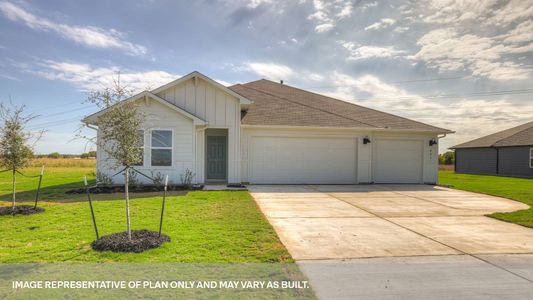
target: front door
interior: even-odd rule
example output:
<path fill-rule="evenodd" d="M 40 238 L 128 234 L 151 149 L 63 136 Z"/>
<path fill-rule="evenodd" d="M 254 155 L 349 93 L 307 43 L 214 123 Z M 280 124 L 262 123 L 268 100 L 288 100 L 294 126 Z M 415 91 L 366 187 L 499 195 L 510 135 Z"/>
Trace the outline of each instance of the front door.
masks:
<path fill-rule="evenodd" d="M 206 149 L 207 147 L 206 160 L 206 176 L 207 180 L 226 180 L 227 168 L 227 136 L 209 136 L 208 134 L 207 138 Z"/>

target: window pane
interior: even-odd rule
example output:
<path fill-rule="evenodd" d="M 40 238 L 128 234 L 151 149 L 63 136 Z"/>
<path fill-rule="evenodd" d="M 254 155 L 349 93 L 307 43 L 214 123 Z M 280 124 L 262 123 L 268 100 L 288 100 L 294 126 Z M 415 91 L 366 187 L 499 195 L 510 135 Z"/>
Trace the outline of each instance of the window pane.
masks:
<path fill-rule="evenodd" d="M 136 164 L 133 165 L 136 166 L 143 166 L 144 164 L 144 149 L 140 147 L 139 149 L 138 147 L 140 157 L 140 161 Z"/>
<path fill-rule="evenodd" d="M 153 130 L 152 133 L 152 147 L 172 147 L 172 131 L 164 130 Z"/>
<path fill-rule="evenodd" d="M 138 130 L 138 149 L 140 157 L 140 161 L 136 164 L 133 165 L 137 166 L 142 166 L 144 161 L 144 131 L 142 130 Z"/>
<path fill-rule="evenodd" d="M 143 130 L 139 130 L 138 133 L 138 144 L 139 142 L 138 146 L 140 147 L 143 147 L 144 145 L 144 132 Z"/>
<path fill-rule="evenodd" d="M 152 149 L 151 152 L 151 165 L 154 166 L 171 166 L 172 156 L 172 154 L 171 149 Z"/>

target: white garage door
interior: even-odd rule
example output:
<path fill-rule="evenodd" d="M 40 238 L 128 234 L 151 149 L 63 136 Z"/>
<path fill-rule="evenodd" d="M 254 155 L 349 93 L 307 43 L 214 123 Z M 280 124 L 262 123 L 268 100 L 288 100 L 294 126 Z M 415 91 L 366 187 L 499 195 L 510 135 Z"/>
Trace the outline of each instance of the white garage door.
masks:
<path fill-rule="evenodd" d="M 423 145 L 423 141 L 407 140 L 377 139 L 373 158 L 374 172 L 374 182 L 379 183 L 422 183 L 422 175 Z"/>
<path fill-rule="evenodd" d="M 250 170 L 250 183 L 269 184 L 346 184 L 356 182 L 356 138 L 313 138 L 291 137 L 252 137 L 249 156 Z"/>

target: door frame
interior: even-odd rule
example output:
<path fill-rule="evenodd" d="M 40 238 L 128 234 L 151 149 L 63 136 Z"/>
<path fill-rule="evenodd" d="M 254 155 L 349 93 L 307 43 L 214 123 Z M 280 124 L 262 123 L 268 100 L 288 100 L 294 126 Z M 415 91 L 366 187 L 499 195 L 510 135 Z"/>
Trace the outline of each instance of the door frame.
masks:
<path fill-rule="evenodd" d="M 204 167 L 205 181 L 206 183 L 210 182 L 217 183 L 228 183 L 228 176 L 229 172 L 228 167 L 229 151 L 228 128 L 207 128 L 205 131 L 205 145 L 204 158 L 205 162 Z M 226 170 L 225 179 L 209 179 L 208 176 L 208 169 L 207 171 L 208 165 L 208 140 L 207 142 L 209 136 L 224 136 L 226 139 L 226 156 L 225 158 Z"/>

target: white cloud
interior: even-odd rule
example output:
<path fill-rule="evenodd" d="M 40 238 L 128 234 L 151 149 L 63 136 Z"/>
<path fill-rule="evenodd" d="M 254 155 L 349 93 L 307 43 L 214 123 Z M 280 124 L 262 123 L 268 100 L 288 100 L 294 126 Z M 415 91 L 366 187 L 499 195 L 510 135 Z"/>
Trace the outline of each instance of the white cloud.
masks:
<path fill-rule="evenodd" d="M 487 23 L 504 24 L 508 24 L 515 21 L 520 20 L 527 19 L 533 17 L 533 1 L 515 0 L 511 0 L 504 6 L 498 10 L 494 11 L 493 16 L 489 19 Z"/>
<path fill-rule="evenodd" d="M 290 67 L 283 65 L 271 63 L 264 63 L 252 62 L 245 64 L 245 69 L 249 70 L 259 75 L 269 79 L 276 80 L 285 79 L 293 75 L 293 71 Z"/>
<path fill-rule="evenodd" d="M 315 73 L 311 73 L 307 75 L 306 74 L 305 78 L 312 81 L 322 81 L 324 78 L 324 76 L 320 74 Z"/>
<path fill-rule="evenodd" d="M 352 3 L 346 3 L 343 7 L 342 5 L 340 12 L 339 12 L 335 15 L 340 19 L 346 18 L 351 16 L 353 12 L 353 8 Z"/>
<path fill-rule="evenodd" d="M 337 22 L 343 19 L 347 18 L 351 16 L 353 12 L 353 5 L 351 1 L 347 0 L 326 1 L 324 0 L 313 0 L 314 13 L 308 16 L 308 19 L 316 22 L 315 31 L 318 33 L 322 33 L 327 32 L 331 30 L 336 27 Z"/>
<path fill-rule="evenodd" d="M 441 71 L 455 71 L 470 70 L 473 75 L 492 78 L 498 80 L 523 79 L 527 79 L 532 70 L 528 67 L 509 60 L 505 60 L 505 56 L 511 53 L 521 53 L 528 52 L 533 50 L 533 45 L 521 46 L 500 43 L 497 38 L 483 37 L 472 34 L 461 35 L 453 28 L 439 29 L 431 31 L 423 36 L 418 40 L 417 44 L 421 46 L 420 51 L 409 58 L 425 62 L 429 66 L 437 69 Z"/>
<path fill-rule="evenodd" d="M 498 2 L 498 0 L 469 1 L 459 0 L 430 0 L 425 3 L 416 3 L 417 7 L 422 9 L 422 20 L 429 23 L 451 24 L 466 21 L 478 21 L 487 20 L 488 14 Z"/>
<path fill-rule="evenodd" d="M 246 6 L 249 8 L 254 9 L 263 4 L 268 4 L 272 3 L 272 0 L 247 0 L 247 2 Z"/>
<path fill-rule="evenodd" d="M 509 43 L 520 43 L 533 41 L 533 19 L 532 21 L 531 19 L 519 24 L 512 30 L 508 32 L 505 36 L 504 42 Z"/>
<path fill-rule="evenodd" d="M 386 28 L 396 23 L 396 20 L 389 18 L 383 18 L 383 19 L 364 28 L 364 30 L 378 30 Z"/>
<path fill-rule="evenodd" d="M 365 11 L 370 8 L 375 7 L 379 4 L 378 3 L 377 1 L 372 1 L 374 2 L 369 2 L 364 4 L 360 6 L 360 10 L 364 12 Z"/>
<path fill-rule="evenodd" d="M 93 26 L 87 26 L 83 27 L 57 23 L 44 18 L 39 17 L 29 12 L 18 6 L 8 2 L 2 1 L 0 4 L 0 11 L 8 18 L 13 21 L 22 22 L 31 29 L 40 31 L 55 32 L 64 38 L 75 42 L 82 45 L 94 48 L 115 48 L 124 50 L 135 55 L 141 55 L 146 53 L 146 48 L 140 45 L 129 42 L 124 39 L 124 34 L 114 29 L 107 30 Z"/>
<path fill-rule="evenodd" d="M 328 78 L 328 82 L 334 82 L 337 86 L 333 92 L 321 92 L 331 96 L 383 111 L 406 117 L 436 126 L 458 131 L 444 139 L 439 147 L 442 151 L 449 147 L 466 141 L 529 121 L 533 112 L 533 103 L 528 102 L 521 104 L 502 98 L 493 100 L 460 98 L 452 102 L 446 101 L 441 101 L 436 97 L 413 94 L 399 87 L 381 81 L 378 77 L 371 75 L 366 75 L 358 77 L 353 77 L 342 73 L 334 72 Z M 355 97 L 362 92 L 371 96 L 359 100 Z"/>
<path fill-rule="evenodd" d="M 405 53 L 405 51 L 395 49 L 394 47 L 389 47 L 367 46 L 359 46 L 353 43 L 354 42 L 338 41 L 345 49 L 349 51 L 349 56 L 346 58 L 349 60 L 356 60 L 374 58 L 395 58 Z"/>
<path fill-rule="evenodd" d="M 317 33 L 321 33 L 329 31 L 335 27 L 336 26 L 330 23 L 325 23 L 323 24 L 317 25 L 315 28 L 315 30 Z"/>
<path fill-rule="evenodd" d="M 533 16 L 533 1 L 515 0 L 506 1 L 498 0 L 468 1 L 460 0 L 425 0 L 423 3 L 417 2 L 402 6 L 402 14 L 408 14 L 426 23 L 444 24 L 454 26 L 478 24 L 482 24 L 485 26 L 505 26 L 517 21 L 521 21 L 529 19 Z"/>
<path fill-rule="evenodd" d="M 398 33 L 402 33 L 408 31 L 409 29 L 409 27 L 407 26 L 398 26 L 392 31 Z"/>
<path fill-rule="evenodd" d="M 57 80 L 70 83 L 84 91 L 97 90 L 107 86 L 116 78 L 118 72 L 120 71 L 120 79 L 123 84 L 135 92 L 139 92 L 143 90 L 152 89 L 172 81 L 180 77 L 180 75 L 170 73 L 163 71 L 143 71 L 121 70 L 117 67 L 108 67 L 94 68 L 87 64 L 81 64 L 48 60 L 40 63 L 38 69 L 34 68 L 28 69 L 26 71 L 50 80 Z"/>

